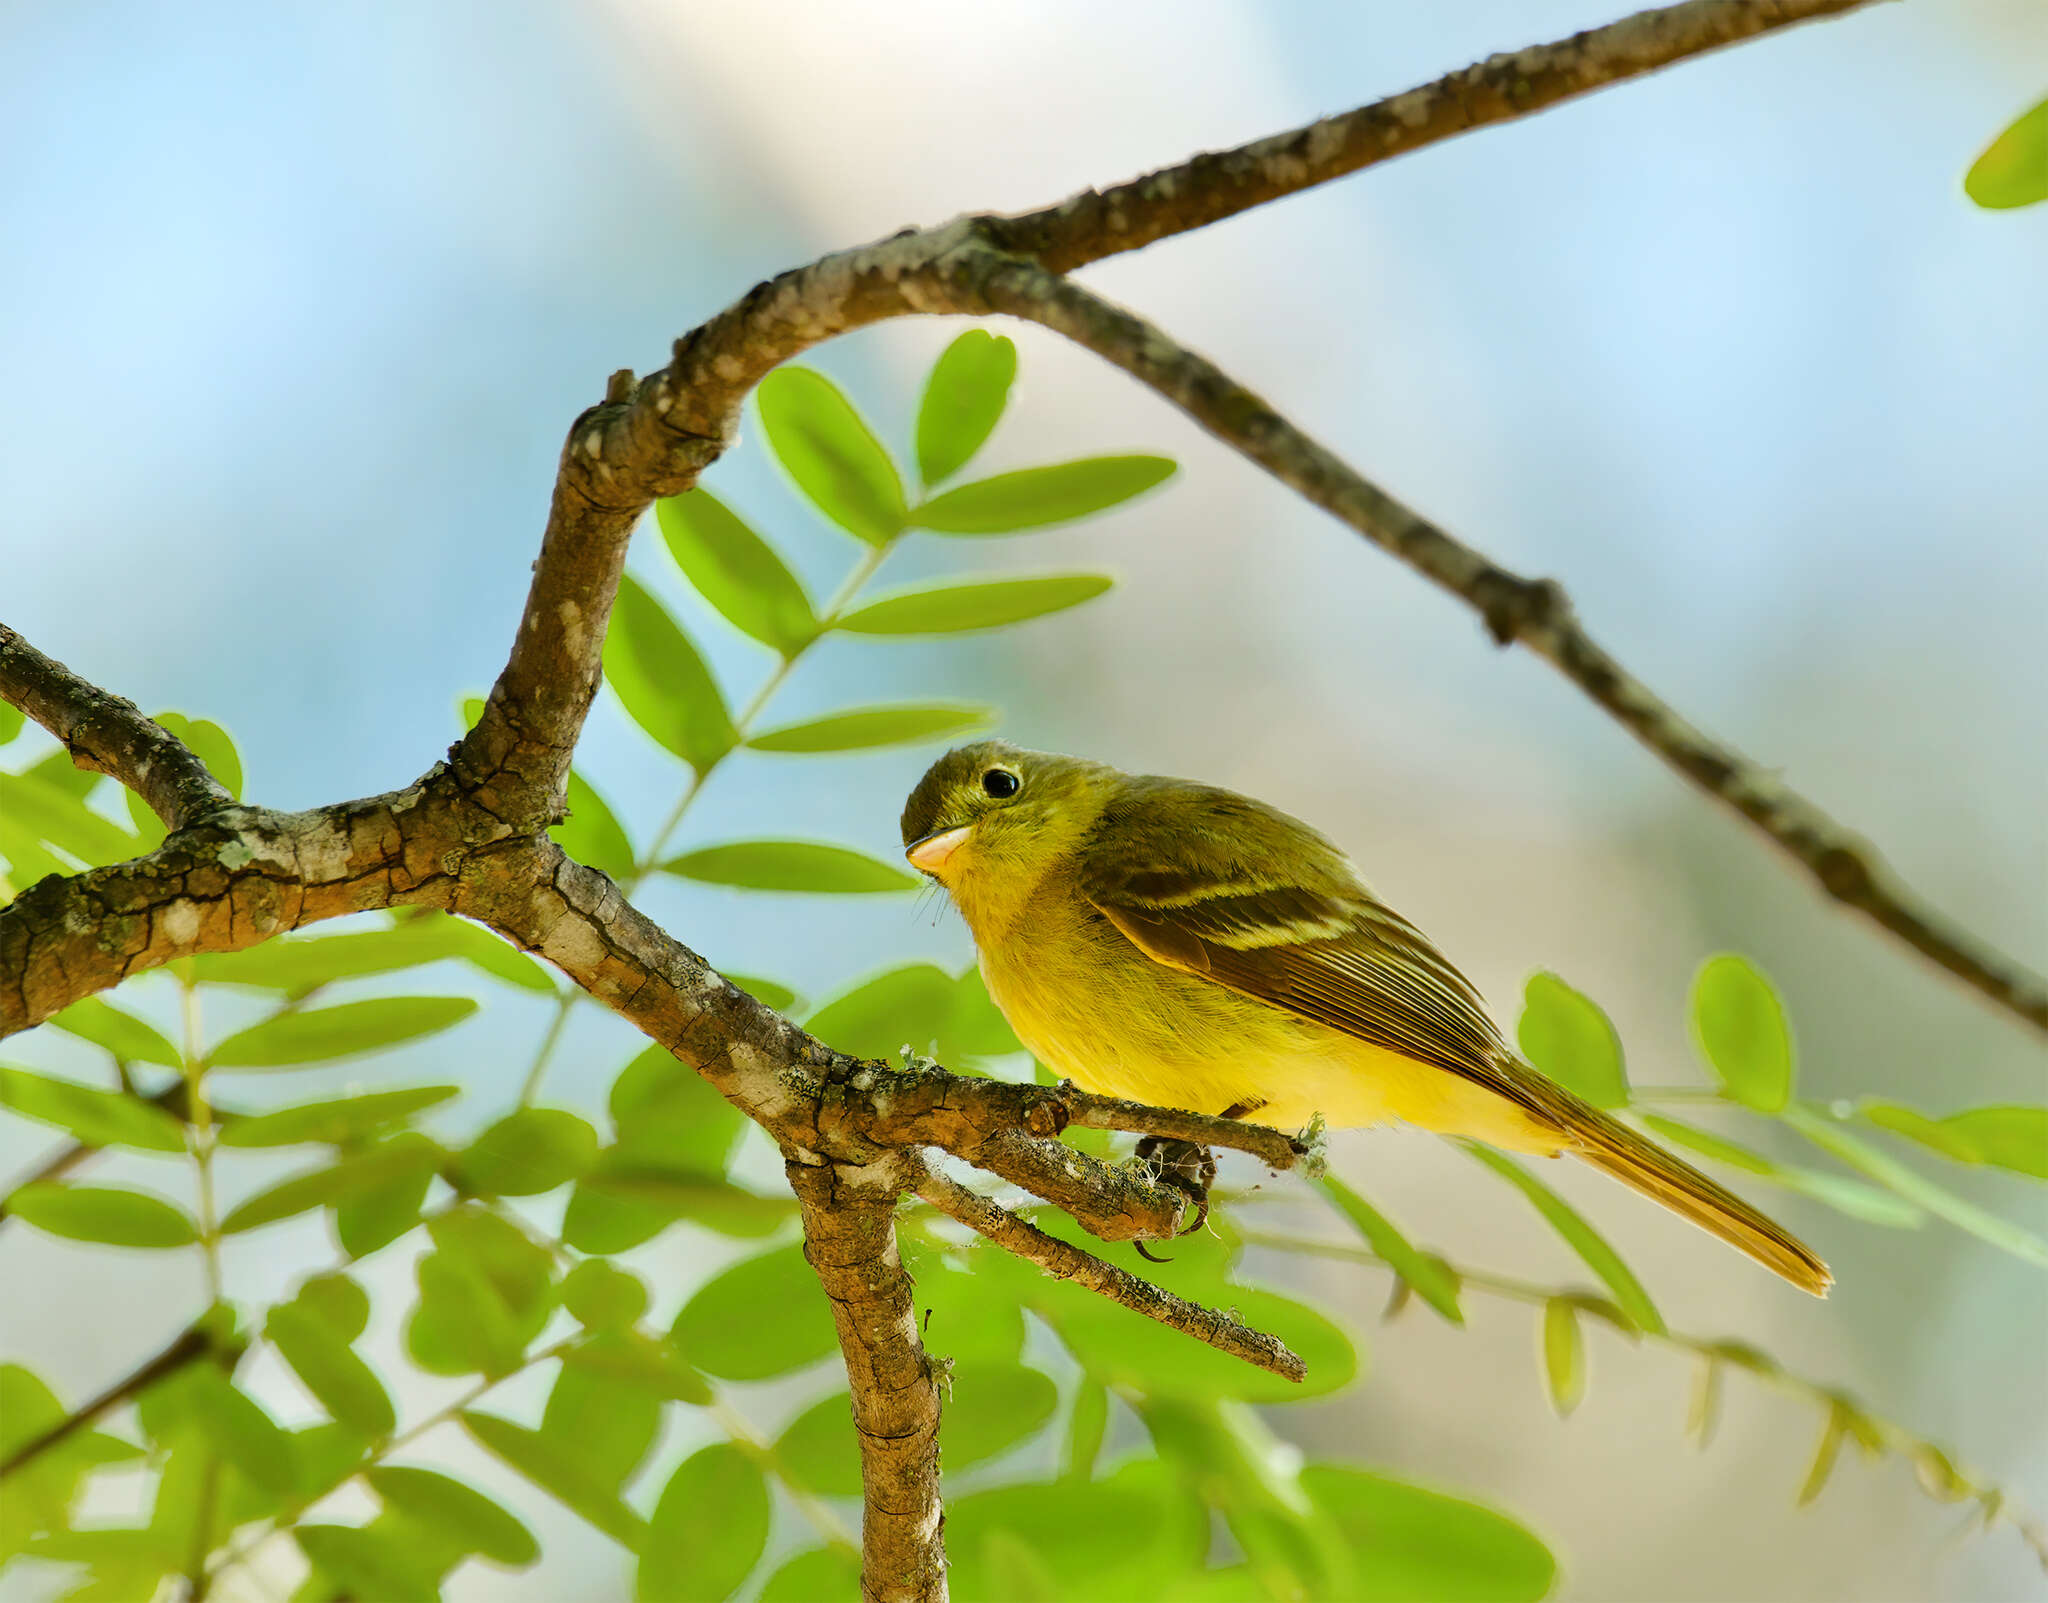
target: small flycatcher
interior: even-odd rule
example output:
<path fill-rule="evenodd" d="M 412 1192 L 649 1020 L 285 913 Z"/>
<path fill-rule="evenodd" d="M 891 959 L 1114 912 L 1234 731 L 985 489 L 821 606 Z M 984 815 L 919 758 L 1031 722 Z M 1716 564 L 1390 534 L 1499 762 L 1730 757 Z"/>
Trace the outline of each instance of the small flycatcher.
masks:
<path fill-rule="evenodd" d="M 1401 1121 L 1517 1152 L 1582 1158 L 1735 1246 L 1798 1287 L 1823 1296 L 1833 1277 L 1813 1251 L 1714 1181 L 1519 1060 L 1490 1019 L 1476 990 L 1418 929 L 1373 896 L 1346 856 L 1310 826 L 1248 796 L 1183 780 L 1127 774 L 1104 764 L 987 741 L 956 749 L 933 765 L 909 797 L 900 822 L 908 861 L 948 890 L 971 929 L 989 992 L 1025 1046 L 1046 1066 L 1093 1092 L 1297 1130 L 1318 1113 L 1335 1128 Z"/>

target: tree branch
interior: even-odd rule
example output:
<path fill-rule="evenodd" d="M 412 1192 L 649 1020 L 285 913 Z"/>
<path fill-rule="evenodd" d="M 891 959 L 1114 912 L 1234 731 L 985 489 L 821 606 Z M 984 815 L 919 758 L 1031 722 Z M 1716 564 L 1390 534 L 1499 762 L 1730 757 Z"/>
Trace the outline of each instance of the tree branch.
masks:
<path fill-rule="evenodd" d="M 1038 323 L 1072 339 L 1147 384 L 1247 458 L 1477 611 L 1502 646 L 1517 641 L 1548 661 L 1670 767 L 1751 823 L 1805 869 L 1829 896 L 1862 914 L 2022 1020 L 2048 1033 L 2048 982 L 1939 913 L 1892 872 L 1872 846 L 1766 769 L 1697 728 L 1597 644 L 1578 623 L 1566 592 L 1554 581 L 1528 579 L 1501 567 L 1366 479 L 1248 389 L 1137 315 L 1029 262 L 1014 262 L 979 281 L 991 309 Z"/>
<path fill-rule="evenodd" d="M 1015 1255 L 1033 1261 L 1050 1276 L 1071 1281 L 1228 1354 L 1296 1383 L 1306 1378 L 1306 1364 L 1276 1338 L 1244 1326 L 1228 1314 L 1195 1305 L 1047 1233 L 935 1169 L 916 1187 L 918 1197 Z"/>
<path fill-rule="evenodd" d="M 84 1405 L 47 1428 L 17 1445 L 0 1463 L 0 1482 L 80 1431 L 93 1425 L 116 1407 L 140 1396 L 145 1390 L 199 1358 L 221 1351 L 204 1322 L 189 1328 L 156 1355 Z"/>
<path fill-rule="evenodd" d="M 127 700 L 97 688 L 30 645 L 13 629 L 0 623 L 0 698 L 19 708 L 63 743 L 77 766 L 110 775 L 142 797 L 172 832 L 219 808 L 232 805 L 233 799 L 194 753 Z"/>
<path fill-rule="evenodd" d="M 924 1166 L 914 1153 L 899 1152 L 866 1169 L 805 1162 L 792 1154 L 784 1167 L 803 1214 L 804 1252 L 829 1299 L 850 1383 L 853 1416 L 861 1455 L 864 1500 L 862 1582 L 863 1603 L 942 1603 L 946 1596 L 939 1466 L 940 1400 L 932 1363 L 922 1345 L 913 1309 L 911 1280 L 902 1266 L 894 1228 L 895 1201 L 922 1178 Z"/>

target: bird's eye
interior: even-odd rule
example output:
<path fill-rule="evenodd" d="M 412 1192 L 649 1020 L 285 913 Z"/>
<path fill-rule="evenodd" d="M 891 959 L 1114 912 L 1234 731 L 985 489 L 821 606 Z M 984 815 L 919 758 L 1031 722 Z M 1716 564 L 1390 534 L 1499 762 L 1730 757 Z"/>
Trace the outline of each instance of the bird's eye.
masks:
<path fill-rule="evenodd" d="M 983 774 L 981 784 L 987 795 L 995 799 L 1006 799 L 1016 794 L 1021 786 L 1021 780 L 1014 772 L 1000 768 L 992 768 Z"/>

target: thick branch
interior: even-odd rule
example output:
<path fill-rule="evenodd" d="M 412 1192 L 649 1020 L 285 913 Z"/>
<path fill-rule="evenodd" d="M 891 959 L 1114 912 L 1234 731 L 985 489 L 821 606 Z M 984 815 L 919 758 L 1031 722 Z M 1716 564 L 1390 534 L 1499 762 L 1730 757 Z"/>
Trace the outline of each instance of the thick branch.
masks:
<path fill-rule="evenodd" d="M 917 1188 L 918 1197 L 1011 1253 L 1034 1262 L 1049 1275 L 1073 1282 L 1220 1350 L 1295 1383 L 1308 1373 L 1302 1360 L 1276 1338 L 1245 1326 L 1227 1314 L 1195 1305 L 1045 1232 L 938 1171 L 930 1171 Z"/>
<path fill-rule="evenodd" d="M 914 1153 L 899 1152 L 866 1169 L 789 1160 L 784 1168 L 801 1207 L 805 1253 L 829 1299 L 848 1373 L 852 1409 L 861 1455 L 864 1499 L 862 1603 L 945 1603 L 946 1587 L 939 1463 L 940 1398 L 931 1362 L 922 1345 L 913 1308 L 911 1279 L 902 1266 L 894 1228 L 895 1201 L 923 1177 L 923 1165 Z"/>
<path fill-rule="evenodd" d="M 97 688 L 31 646 L 14 630 L 0 623 L 0 698 L 20 709 L 63 743 L 77 766 L 110 775 L 142 797 L 169 830 L 175 830 L 217 808 L 232 805 L 233 799 L 194 753 L 127 700 Z"/>
<path fill-rule="evenodd" d="M 1062 272 L 1230 217 L 1465 132 L 1520 118 L 1581 95 L 1649 73 L 1681 60 L 1797 23 L 1857 9 L 1869 0 L 1693 0 L 1628 17 L 1555 42 L 1500 55 L 1385 100 L 1221 153 L 1208 153 L 1103 191 L 1088 190 L 1046 210 L 990 220 L 990 238 L 1003 249 Z"/>
<path fill-rule="evenodd" d="M 1824 892 L 1890 931 L 1935 963 L 2036 1028 L 2048 1032 L 2048 982 L 1946 918 L 1901 881 L 1868 843 L 1766 769 L 1694 726 L 1595 642 L 1578 623 L 1565 591 L 1552 580 L 1531 580 L 1504 569 L 1367 480 L 1246 388 L 1136 315 L 1030 263 L 1017 262 L 979 282 L 993 309 L 1042 324 L 1090 349 L 1149 385 L 1251 461 L 1478 611 L 1499 643 L 1519 642 L 1553 664 L 1642 743 L 1687 779 L 1749 821 L 1812 874 Z"/>

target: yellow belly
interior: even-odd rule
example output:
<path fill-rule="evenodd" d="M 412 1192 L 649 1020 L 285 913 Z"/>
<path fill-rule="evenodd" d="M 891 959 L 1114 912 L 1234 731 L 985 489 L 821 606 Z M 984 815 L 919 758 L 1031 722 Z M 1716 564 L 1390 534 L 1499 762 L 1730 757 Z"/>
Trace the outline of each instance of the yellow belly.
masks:
<path fill-rule="evenodd" d="M 1509 1150 L 1555 1154 L 1561 1147 L 1559 1131 L 1470 1080 L 1371 1044 L 1148 958 L 1107 923 L 1078 914 L 1055 928 L 1035 931 L 1030 962 L 1021 961 L 1004 942 L 983 951 L 980 965 L 991 995 L 1025 1044 L 1044 1065 L 1090 1092 L 1211 1114 L 1248 1106 L 1247 1120 L 1293 1131 L 1318 1114 L 1334 1129 L 1401 1121 L 1443 1133 L 1469 1136 Z"/>

